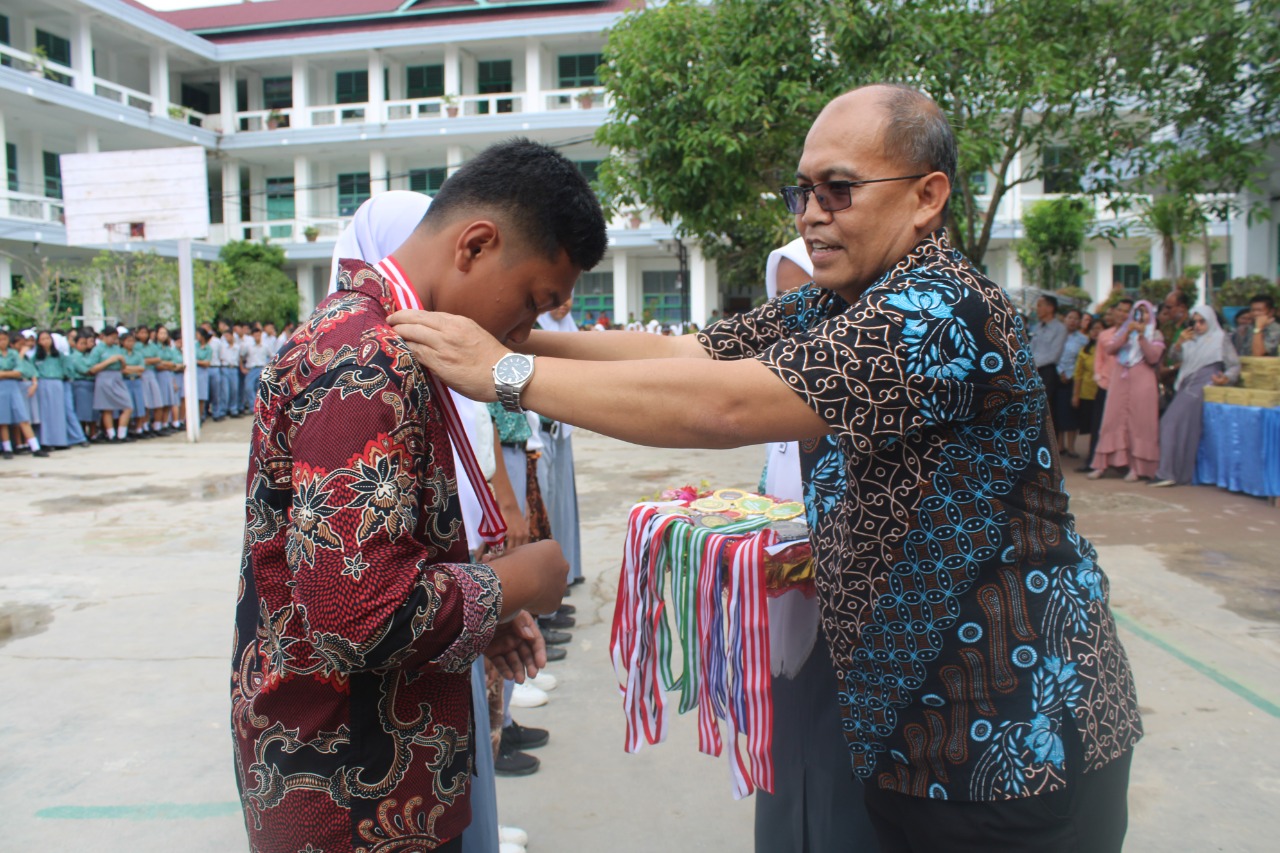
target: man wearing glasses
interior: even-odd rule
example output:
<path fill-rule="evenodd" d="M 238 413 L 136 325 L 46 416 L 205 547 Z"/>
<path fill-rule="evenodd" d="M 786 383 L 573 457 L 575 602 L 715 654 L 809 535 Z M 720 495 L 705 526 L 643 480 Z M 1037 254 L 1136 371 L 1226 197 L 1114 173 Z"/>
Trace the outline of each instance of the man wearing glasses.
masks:
<path fill-rule="evenodd" d="M 1131 750 L 1142 733 L 1132 676 L 1108 606 L 1108 582 L 1070 514 L 1045 394 L 1022 323 L 1002 291 L 948 244 L 943 225 L 956 164 L 956 142 L 945 117 L 928 97 L 908 87 L 878 84 L 838 96 L 819 114 L 806 139 L 795 185 L 781 191 L 814 262 L 814 283 L 684 338 L 536 333 L 516 350 L 539 359 L 518 400 L 546 416 L 637 443 L 692 447 L 725 447 L 799 439 L 823 623 L 837 675 L 831 700 L 839 702 L 853 771 L 863 782 L 867 806 L 884 851 L 1119 851 L 1127 823 L 1126 797 Z M 465 393 L 486 401 L 498 396 L 489 369 L 510 350 L 461 318 L 404 312 L 390 319 L 428 367 Z"/>

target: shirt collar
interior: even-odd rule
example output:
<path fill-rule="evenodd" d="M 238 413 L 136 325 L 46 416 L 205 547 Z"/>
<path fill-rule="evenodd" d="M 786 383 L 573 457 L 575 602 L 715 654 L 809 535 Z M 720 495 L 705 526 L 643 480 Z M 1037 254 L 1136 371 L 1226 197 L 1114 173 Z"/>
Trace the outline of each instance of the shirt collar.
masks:
<path fill-rule="evenodd" d="M 338 290 L 357 292 L 378 299 L 387 315 L 399 310 L 413 309 L 422 310 L 422 304 L 402 268 L 391 255 L 374 265 L 359 259 L 342 259 L 339 265 Z"/>

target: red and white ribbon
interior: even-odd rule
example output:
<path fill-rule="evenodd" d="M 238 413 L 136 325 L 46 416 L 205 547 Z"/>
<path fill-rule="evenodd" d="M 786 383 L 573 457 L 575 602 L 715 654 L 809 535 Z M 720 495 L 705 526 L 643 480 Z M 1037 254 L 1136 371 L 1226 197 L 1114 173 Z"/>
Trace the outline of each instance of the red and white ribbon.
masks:
<path fill-rule="evenodd" d="M 506 526 L 500 510 L 476 459 L 472 447 L 453 402 L 450 392 L 434 374 L 428 374 L 434 395 L 442 410 L 447 432 L 480 504 L 482 515 L 479 531 L 482 540 L 492 549 L 499 548 L 505 540 Z M 398 310 L 423 310 L 422 303 L 399 265 L 391 255 L 374 266 L 390 286 L 394 304 Z"/>

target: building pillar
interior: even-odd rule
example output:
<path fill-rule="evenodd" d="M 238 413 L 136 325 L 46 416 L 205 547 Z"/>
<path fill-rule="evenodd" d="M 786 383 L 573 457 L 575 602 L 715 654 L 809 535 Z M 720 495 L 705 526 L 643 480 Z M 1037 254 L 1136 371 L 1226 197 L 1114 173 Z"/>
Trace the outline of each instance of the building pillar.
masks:
<path fill-rule="evenodd" d="M 101 282 L 95 278 L 87 279 L 81 291 L 83 324 L 94 329 L 101 329 L 105 324 L 105 307 L 102 294 Z"/>
<path fill-rule="evenodd" d="M 297 128 L 310 126 L 310 117 L 309 68 L 304 57 L 294 57 L 292 65 L 292 109 L 290 127 Z"/>
<path fill-rule="evenodd" d="M 241 225 L 242 217 L 240 188 L 241 184 L 240 165 L 236 160 L 229 159 L 222 162 L 222 203 L 224 228 L 226 241 L 242 239 Z"/>
<path fill-rule="evenodd" d="M 1230 246 L 1230 275 L 1237 278 L 1249 275 L 1261 275 L 1270 280 L 1276 277 L 1276 263 L 1271 251 L 1270 239 L 1275 220 L 1254 216 L 1251 223 L 1247 212 L 1241 212 L 1229 220 Z M 1265 200 L 1252 193 L 1242 194 L 1241 210 L 1245 211 L 1258 202 Z"/>
<path fill-rule="evenodd" d="M 1150 248 L 1151 268 L 1150 279 L 1161 279 L 1168 278 L 1171 272 L 1165 268 L 1165 262 L 1163 249 L 1159 237 L 1151 238 Z"/>
<path fill-rule="evenodd" d="M 311 165 L 308 156 L 299 154 L 294 157 L 294 204 L 295 210 L 294 217 L 299 226 L 295 238 L 301 235 L 301 231 L 312 224 L 311 187 L 313 183 L 311 176 Z"/>
<path fill-rule="evenodd" d="M 368 83 L 369 99 L 368 106 L 365 112 L 365 123 L 381 124 L 385 122 L 385 105 L 386 95 L 383 57 L 380 51 L 373 50 L 368 53 Z"/>
<path fill-rule="evenodd" d="M 0 254 L 0 300 L 9 298 L 12 294 L 12 262 L 10 258 Z"/>
<path fill-rule="evenodd" d="M 719 310 L 718 278 L 715 264 L 708 261 L 697 244 L 689 244 L 688 251 L 690 317 L 700 328 L 704 326 L 711 310 Z"/>
<path fill-rule="evenodd" d="M 3 111 L 0 111 L 0 159 L 6 167 L 6 182 L 0 186 L 0 190 L 7 193 L 10 189 L 7 182 L 7 143 L 8 139 L 5 118 Z M 0 215 L 7 215 L 8 209 L 7 205 L 0 208 Z M 21 184 L 22 176 L 19 168 L 18 180 L 19 184 L 17 191 L 21 191 Z"/>
<path fill-rule="evenodd" d="M 525 65 L 525 93 L 522 112 L 540 112 L 545 111 L 546 107 L 542 93 L 543 74 L 542 69 L 542 60 L 543 50 L 539 40 L 531 39 L 526 41 Z"/>
<path fill-rule="evenodd" d="M 370 150 L 369 161 L 370 183 L 370 196 L 377 195 L 388 190 L 388 177 L 387 158 L 385 152 L 378 149 Z"/>
<path fill-rule="evenodd" d="M 74 88 L 79 91 L 94 94 L 92 38 L 90 21 L 88 15 L 77 15 L 74 19 L 72 33 L 72 68 L 74 72 Z"/>
<path fill-rule="evenodd" d="M 150 76 L 149 93 L 153 100 L 151 111 L 153 115 L 165 116 L 172 99 L 170 92 L 170 75 L 167 49 L 161 47 L 151 49 L 150 64 Z"/>
<path fill-rule="evenodd" d="M 92 128 L 79 128 L 77 131 L 77 153 L 96 153 L 100 150 L 99 143 L 99 137 L 96 129 Z"/>
<path fill-rule="evenodd" d="M 454 44 L 448 44 L 445 49 L 444 72 L 444 90 L 446 95 L 452 95 L 456 96 L 462 94 L 462 83 L 461 50 Z"/>
<path fill-rule="evenodd" d="M 1086 268 L 1085 287 L 1090 293 L 1094 306 L 1100 306 L 1107 298 L 1111 292 L 1114 251 L 1112 245 L 1105 241 L 1098 241 L 1086 255 L 1085 264 Z"/>
<path fill-rule="evenodd" d="M 219 107 L 223 135 L 235 133 L 240 129 L 235 116 L 236 111 L 236 74 L 234 65 L 229 63 L 220 68 Z"/>
<path fill-rule="evenodd" d="M 1022 268 L 1012 244 L 1001 252 L 1003 256 L 1004 276 L 1003 288 L 1013 293 L 1023 288 Z"/>
<path fill-rule="evenodd" d="M 25 151 L 21 146 L 18 151 L 20 164 L 19 173 L 22 180 L 20 187 L 24 192 L 41 197 L 45 196 L 45 178 L 43 153 L 44 147 L 42 134 L 38 131 L 32 130 L 23 134 L 26 140 Z M 25 160 L 26 168 L 21 166 Z"/>
<path fill-rule="evenodd" d="M 299 318 L 306 318 L 316 307 L 315 267 L 307 262 L 297 268 L 296 275 L 299 298 Z"/>
<path fill-rule="evenodd" d="M 612 258 L 613 280 L 613 314 L 612 318 L 615 325 L 624 326 L 628 320 L 628 314 L 636 311 L 631 307 L 630 266 L 628 254 L 624 251 L 615 249 Z"/>
<path fill-rule="evenodd" d="M 463 147 L 459 145 L 449 145 L 446 150 L 446 177 L 452 176 L 465 161 L 465 151 Z"/>

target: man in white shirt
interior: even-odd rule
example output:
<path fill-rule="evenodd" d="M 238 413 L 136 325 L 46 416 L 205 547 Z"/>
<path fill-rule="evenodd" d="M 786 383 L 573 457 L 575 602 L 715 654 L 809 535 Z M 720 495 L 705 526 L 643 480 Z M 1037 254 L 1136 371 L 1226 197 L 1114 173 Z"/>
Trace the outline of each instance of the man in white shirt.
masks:
<path fill-rule="evenodd" d="M 268 346 L 261 326 L 255 324 L 250 335 L 241 343 L 241 362 L 244 379 L 242 409 L 249 412 L 253 411 L 256 399 L 258 382 L 263 369 L 275 354 L 275 346 Z"/>

